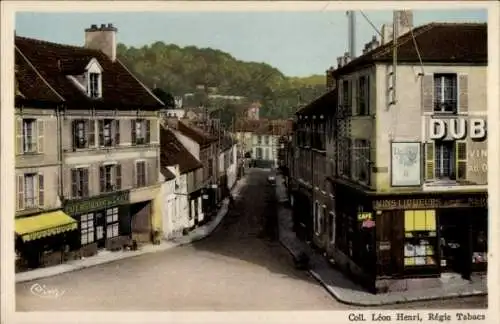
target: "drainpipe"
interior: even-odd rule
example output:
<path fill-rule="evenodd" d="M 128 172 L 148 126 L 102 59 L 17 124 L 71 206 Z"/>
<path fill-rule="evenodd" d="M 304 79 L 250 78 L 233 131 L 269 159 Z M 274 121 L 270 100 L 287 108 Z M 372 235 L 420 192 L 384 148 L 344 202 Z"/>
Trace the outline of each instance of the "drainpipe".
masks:
<path fill-rule="evenodd" d="M 65 108 L 62 106 L 58 106 L 56 109 L 57 131 L 57 137 L 58 157 L 59 175 L 59 179 L 58 194 L 62 204 L 64 199 L 63 194 L 63 159 L 62 136 L 62 120 L 61 111 Z"/>

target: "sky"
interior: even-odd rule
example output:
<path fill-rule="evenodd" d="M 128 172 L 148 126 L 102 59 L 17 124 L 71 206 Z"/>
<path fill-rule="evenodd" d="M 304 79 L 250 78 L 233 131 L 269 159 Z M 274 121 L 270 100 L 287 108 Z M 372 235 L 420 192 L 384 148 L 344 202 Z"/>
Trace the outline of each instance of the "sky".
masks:
<path fill-rule="evenodd" d="M 324 74 L 326 69 L 336 64 L 336 58 L 346 52 L 348 39 L 348 22 L 344 11 L 329 11 L 305 12 L 156 12 L 70 13 L 27 12 L 17 13 L 15 25 L 17 35 L 60 43 L 82 46 L 84 41 L 84 29 L 93 24 L 111 23 L 118 28 L 118 41 L 128 46 L 140 47 L 159 41 L 185 46 L 209 47 L 227 52 L 238 59 L 246 61 L 264 62 L 279 69 L 287 76 L 306 76 L 314 74 Z M 433 21 L 461 22 L 487 22 L 487 10 L 446 10 L 418 11 L 414 10 L 414 25 L 418 26 Z M 363 47 L 377 33 L 358 10 L 356 14 L 356 48 L 359 56 Z M 377 28 L 392 21 L 392 11 L 362 11 Z"/>

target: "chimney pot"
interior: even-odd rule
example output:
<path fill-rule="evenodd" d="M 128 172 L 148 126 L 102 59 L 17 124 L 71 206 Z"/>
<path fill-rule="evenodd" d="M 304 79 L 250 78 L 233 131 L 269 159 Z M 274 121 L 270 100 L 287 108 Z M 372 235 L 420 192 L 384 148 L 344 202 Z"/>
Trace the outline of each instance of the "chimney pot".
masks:
<path fill-rule="evenodd" d="M 85 48 L 102 51 L 105 54 L 114 62 L 116 59 L 116 35 L 117 29 L 113 27 L 108 27 L 113 25 L 111 24 L 101 24 L 99 29 L 96 24 L 92 24 L 90 29 L 85 29 Z"/>
<path fill-rule="evenodd" d="M 108 23 L 108 28 L 113 28 L 113 24 L 112 23 Z"/>
<path fill-rule="evenodd" d="M 106 25 L 105 24 L 101 24 L 101 29 L 107 28 L 106 27 Z"/>
<path fill-rule="evenodd" d="M 97 25 L 96 24 L 92 24 L 90 28 L 93 29 L 97 29 Z"/>

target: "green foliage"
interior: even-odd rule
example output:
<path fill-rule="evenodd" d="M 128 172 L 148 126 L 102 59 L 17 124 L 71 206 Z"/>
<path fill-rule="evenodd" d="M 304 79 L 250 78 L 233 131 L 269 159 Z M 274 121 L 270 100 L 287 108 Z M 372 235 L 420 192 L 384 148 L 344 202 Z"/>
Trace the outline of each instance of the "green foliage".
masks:
<path fill-rule="evenodd" d="M 193 93 L 192 97 L 183 103 L 196 106 L 207 102 L 204 91 L 196 89 L 196 85 L 205 85 L 217 88 L 217 93 L 227 95 L 242 96 L 246 97 L 246 102 L 229 102 L 222 100 L 214 100 L 209 103 L 210 111 L 221 109 L 229 112 L 223 114 L 227 126 L 233 118 L 238 118 L 239 111 L 248 102 L 259 101 L 262 105 L 260 116 L 270 118 L 284 118 L 291 117 L 299 105 L 309 102 L 322 94 L 325 90 L 325 76 L 315 75 L 305 78 L 287 77 L 277 69 L 265 63 L 247 62 L 237 60 L 229 54 L 215 49 L 190 46 L 182 48 L 173 44 L 165 44 L 161 42 L 156 42 L 150 45 L 139 48 L 129 47 L 123 44 L 118 45 L 117 50 L 120 60 L 150 88 L 161 89 L 166 93 L 176 96 L 182 96 L 187 93 Z M 171 102 L 170 98 L 166 101 Z"/>

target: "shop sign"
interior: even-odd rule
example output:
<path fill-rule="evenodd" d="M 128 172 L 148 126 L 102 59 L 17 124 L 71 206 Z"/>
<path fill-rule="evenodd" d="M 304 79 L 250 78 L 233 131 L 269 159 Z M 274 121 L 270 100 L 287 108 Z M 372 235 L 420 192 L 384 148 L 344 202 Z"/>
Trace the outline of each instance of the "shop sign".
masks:
<path fill-rule="evenodd" d="M 121 191 L 108 194 L 94 198 L 82 200 L 70 200 L 65 203 L 64 209 L 66 213 L 71 214 L 78 214 L 98 210 L 104 209 L 119 205 L 129 203 L 129 191 L 127 190 L 125 191 Z"/>
<path fill-rule="evenodd" d="M 375 222 L 373 220 L 369 219 L 362 221 L 362 227 L 365 228 L 371 228 L 375 227 Z"/>
<path fill-rule="evenodd" d="M 378 250 L 381 251 L 387 251 L 391 249 L 391 242 L 389 241 L 380 241 L 378 244 Z"/>
<path fill-rule="evenodd" d="M 381 200 L 377 200 L 373 201 L 373 209 L 378 210 L 386 210 L 409 209 L 424 209 L 447 208 L 474 207 L 487 207 L 487 197 L 464 197 L 466 198 L 449 199 L 439 198 L 417 199 L 403 199 L 399 200 L 395 199 Z"/>
<path fill-rule="evenodd" d="M 487 131 L 486 123 L 485 119 L 473 118 L 467 120 L 463 118 L 453 118 L 447 119 L 431 118 L 429 121 L 429 135 L 430 139 L 437 140 L 445 138 L 450 138 L 456 140 L 461 140 L 467 138 L 467 137 L 476 140 L 482 140 L 486 139 Z"/>

